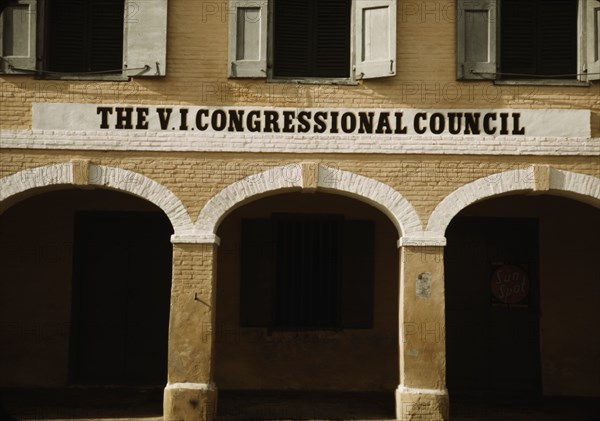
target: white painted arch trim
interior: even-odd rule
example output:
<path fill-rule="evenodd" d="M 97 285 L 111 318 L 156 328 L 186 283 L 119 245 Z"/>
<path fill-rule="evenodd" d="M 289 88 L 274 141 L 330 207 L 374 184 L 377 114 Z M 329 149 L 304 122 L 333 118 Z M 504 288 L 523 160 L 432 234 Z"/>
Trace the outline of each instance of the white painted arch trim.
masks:
<path fill-rule="evenodd" d="M 232 211 L 238 207 L 251 201 L 271 195 L 300 190 L 313 187 L 306 185 L 310 182 L 304 179 L 303 163 L 296 163 L 287 165 L 275 167 L 254 175 L 249 176 L 228 186 L 207 202 L 201 211 L 196 222 L 196 233 L 207 238 L 215 233 L 222 220 Z M 357 199 L 373 206 L 387 215 L 396 227 L 400 236 L 421 235 L 422 231 L 422 223 L 414 207 L 398 192 L 382 182 L 354 173 L 318 164 L 318 174 L 316 180 L 316 191 L 338 194 Z"/>
<path fill-rule="evenodd" d="M 87 185 L 101 187 L 128 193 L 146 200 L 154 204 L 164 211 L 173 226 L 175 235 L 184 235 L 193 231 L 193 224 L 185 207 L 179 198 L 169 189 L 157 182 L 139 173 L 119 168 L 89 164 Z M 70 162 L 65 162 L 24 170 L 0 179 L 0 212 L 6 204 L 7 199 L 30 190 L 52 186 L 64 186 L 75 185 L 74 164 Z"/>
<path fill-rule="evenodd" d="M 167 390 L 194 390 L 211 391 L 215 391 L 218 389 L 214 383 L 192 383 L 188 382 L 186 383 L 168 383 L 165 388 Z"/>
<path fill-rule="evenodd" d="M 444 237 L 446 229 L 451 221 L 461 210 L 474 203 L 485 199 L 507 194 L 521 192 L 533 192 L 536 188 L 535 166 L 525 168 L 498 173 L 476 180 L 457 189 L 443 199 L 433 211 L 429 219 L 426 232 L 432 237 Z M 575 196 L 600 208 L 600 178 L 554 168 L 549 168 L 549 189 L 543 193 L 565 196 Z"/>
<path fill-rule="evenodd" d="M 399 385 L 396 390 L 399 394 L 422 395 L 427 395 L 448 396 L 448 389 L 436 389 L 414 388 L 408 387 L 403 385 Z"/>

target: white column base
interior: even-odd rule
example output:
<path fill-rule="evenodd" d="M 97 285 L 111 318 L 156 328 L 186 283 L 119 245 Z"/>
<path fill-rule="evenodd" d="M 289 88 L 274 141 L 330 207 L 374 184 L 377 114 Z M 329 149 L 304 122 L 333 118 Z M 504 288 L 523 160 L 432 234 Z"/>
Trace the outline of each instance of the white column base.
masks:
<path fill-rule="evenodd" d="M 447 389 L 422 389 L 410 388 L 400 385 L 396 391 L 396 419 L 404 421 L 445 421 L 449 420 L 449 398 Z"/>
<path fill-rule="evenodd" d="M 217 407 L 217 389 L 214 384 L 196 383 L 175 383 L 167 385 L 164 391 L 163 410 L 163 421 L 211 421 L 215 419 Z"/>

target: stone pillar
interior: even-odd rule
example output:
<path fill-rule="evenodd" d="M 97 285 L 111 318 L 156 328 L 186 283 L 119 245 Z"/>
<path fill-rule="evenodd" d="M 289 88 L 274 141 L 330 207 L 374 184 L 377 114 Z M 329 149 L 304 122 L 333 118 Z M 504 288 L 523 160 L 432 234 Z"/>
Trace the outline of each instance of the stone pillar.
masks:
<path fill-rule="evenodd" d="M 164 421 L 211 421 L 216 416 L 217 391 L 213 381 L 213 359 L 214 345 L 216 258 L 217 244 L 173 243 L 173 267 L 169 335 L 168 364 L 168 383 L 164 392 Z"/>
<path fill-rule="evenodd" d="M 399 420 L 422 420 L 433 421 L 449 419 L 449 401 L 445 381 L 446 368 L 445 351 L 445 311 L 443 247 L 436 245 L 410 245 L 405 241 L 401 246 L 400 321 L 400 384 L 396 392 L 396 415 Z"/>

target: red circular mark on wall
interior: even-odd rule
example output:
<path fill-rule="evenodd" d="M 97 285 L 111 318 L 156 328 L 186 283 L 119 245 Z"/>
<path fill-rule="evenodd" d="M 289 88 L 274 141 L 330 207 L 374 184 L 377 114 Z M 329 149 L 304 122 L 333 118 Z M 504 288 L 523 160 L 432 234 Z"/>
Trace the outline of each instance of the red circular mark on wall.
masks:
<path fill-rule="evenodd" d="M 525 270 L 516 265 L 502 265 L 494 270 L 491 279 L 491 291 L 495 299 L 502 303 L 511 304 L 519 303 L 526 299 L 529 293 L 530 287 L 530 280 Z"/>

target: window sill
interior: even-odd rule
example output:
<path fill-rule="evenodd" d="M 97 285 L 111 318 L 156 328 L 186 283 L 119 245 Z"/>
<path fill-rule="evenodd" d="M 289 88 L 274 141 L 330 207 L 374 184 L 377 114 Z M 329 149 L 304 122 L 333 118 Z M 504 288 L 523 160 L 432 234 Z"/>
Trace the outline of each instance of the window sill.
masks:
<path fill-rule="evenodd" d="M 45 75 L 35 78 L 41 80 L 54 80 L 77 81 L 96 81 L 119 82 L 127 82 L 131 80 L 131 78 L 127 76 L 120 74 L 115 74 L 111 75 L 82 75 L 78 76 L 64 75 Z"/>
<path fill-rule="evenodd" d="M 554 86 L 577 87 L 588 87 L 592 85 L 588 82 L 585 82 L 577 80 L 551 79 L 537 79 L 533 80 L 527 79 L 516 79 L 512 80 L 494 80 L 494 85 L 501 85 L 538 86 Z"/>
<path fill-rule="evenodd" d="M 271 78 L 267 79 L 267 83 L 282 83 L 295 84 L 318 85 L 340 85 L 355 86 L 360 85 L 358 81 L 347 78 Z"/>

